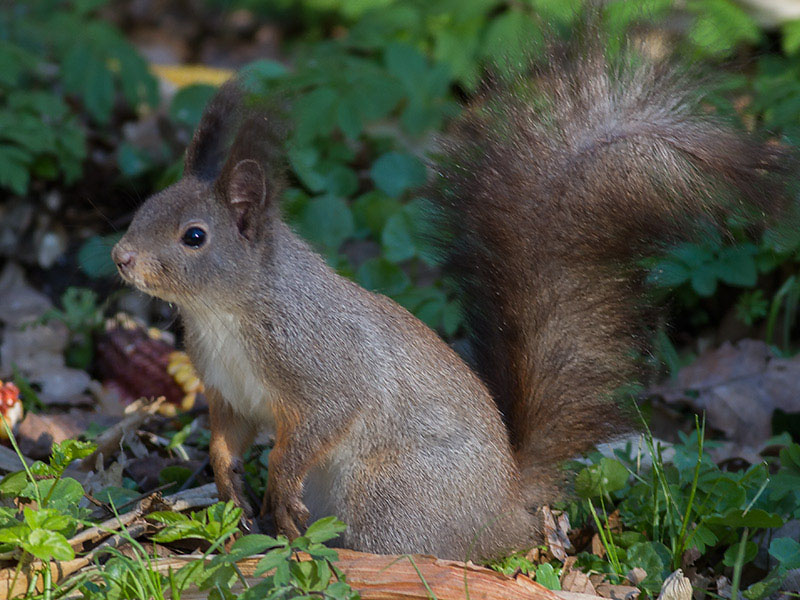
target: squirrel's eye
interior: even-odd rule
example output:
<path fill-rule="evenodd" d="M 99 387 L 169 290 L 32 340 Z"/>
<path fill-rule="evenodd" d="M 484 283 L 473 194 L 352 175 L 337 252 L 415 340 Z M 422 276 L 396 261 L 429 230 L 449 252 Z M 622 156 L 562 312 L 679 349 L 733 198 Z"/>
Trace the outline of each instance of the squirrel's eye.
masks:
<path fill-rule="evenodd" d="M 206 239 L 206 233 L 201 227 L 194 226 L 187 229 L 184 233 L 181 239 L 182 243 L 187 246 L 193 248 L 198 248 L 204 244 Z"/>

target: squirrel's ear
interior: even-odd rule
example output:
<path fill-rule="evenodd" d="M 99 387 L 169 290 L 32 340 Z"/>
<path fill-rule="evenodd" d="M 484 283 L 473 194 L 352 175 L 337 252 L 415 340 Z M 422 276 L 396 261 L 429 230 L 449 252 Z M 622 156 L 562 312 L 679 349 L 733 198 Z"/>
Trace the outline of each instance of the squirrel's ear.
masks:
<path fill-rule="evenodd" d="M 257 161 L 250 159 L 238 161 L 222 179 L 224 188 L 222 191 L 234 212 L 236 216 L 237 225 L 240 232 L 246 238 L 251 239 L 257 227 L 258 221 L 263 220 L 262 209 L 266 202 L 268 196 L 267 181 L 263 170 Z"/>
<path fill-rule="evenodd" d="M 203 114 L 200 122 L 187 149 L 184 162 L 184 174 L 191 175 L 203 180 L 214 180 L 219 174 L 225 160 L 226 148 L 225 140 L 231 136 L 238 121 L 243 93 L 238 80 L 232 79 L 223 85 L 209 102 Z"/>

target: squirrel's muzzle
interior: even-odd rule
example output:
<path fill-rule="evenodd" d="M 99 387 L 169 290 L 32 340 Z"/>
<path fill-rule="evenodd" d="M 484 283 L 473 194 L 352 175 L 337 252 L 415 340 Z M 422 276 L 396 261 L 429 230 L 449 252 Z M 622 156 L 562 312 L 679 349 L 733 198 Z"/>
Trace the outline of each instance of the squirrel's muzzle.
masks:
<path fill-rule="evenodd" d="M 136 252 L 122 248 L 117 243 L 112 250 L 112 259 L 116 265 L 121 274 L 125 275 L 128 274 L 135 264 L 136 258 Z"/>

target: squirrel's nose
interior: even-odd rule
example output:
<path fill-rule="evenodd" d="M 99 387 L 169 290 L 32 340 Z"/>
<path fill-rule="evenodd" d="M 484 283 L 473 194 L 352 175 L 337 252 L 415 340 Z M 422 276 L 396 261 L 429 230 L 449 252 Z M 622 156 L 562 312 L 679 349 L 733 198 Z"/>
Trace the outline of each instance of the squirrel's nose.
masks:
<path fill-rule="evenodd" d="M 112 251 L 112 259 L 116 265 L 120 270 L 126 270 L 133 266 L 136 256 L 136 252 L 129 250 L 125 250 L 116 245 Z"/>

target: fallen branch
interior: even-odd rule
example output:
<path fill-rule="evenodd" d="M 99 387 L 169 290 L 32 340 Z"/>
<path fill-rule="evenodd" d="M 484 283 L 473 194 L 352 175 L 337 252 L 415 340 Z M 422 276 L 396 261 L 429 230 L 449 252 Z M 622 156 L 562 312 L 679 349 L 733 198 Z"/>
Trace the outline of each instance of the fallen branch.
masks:
<path fill-rule="evenodd" d="M 338 549 L 339 559 L 335 564 L 344 574 L 349 585 L 358 590 L 363 600 L 429 600 L 432 594 L 439 600 L 463 600 L 467 595 L 467 589 L 470 598 L 485 600 L 562 600 L 559 596 L 523 575 L 510 578 L 489 569 L 468 563 L 438 559 L 430 556 L 413 555 L 405 556 L 378 555 Z M 194 557 L 169 557 L 153 561 L 153 568 L 162 573 L 176 570 L 198 558 Z M 252 576 L 256 566 L 263 556 L 253 556 L 238 562 L 238 567 L 251 585 L 260 581 Z M 207 593 L 196 591 L 187 591 L 180 596 L 185 600 L 205 600 Z M 308 556 L 302 553 L 299 560 L 309 560 Z"/>

